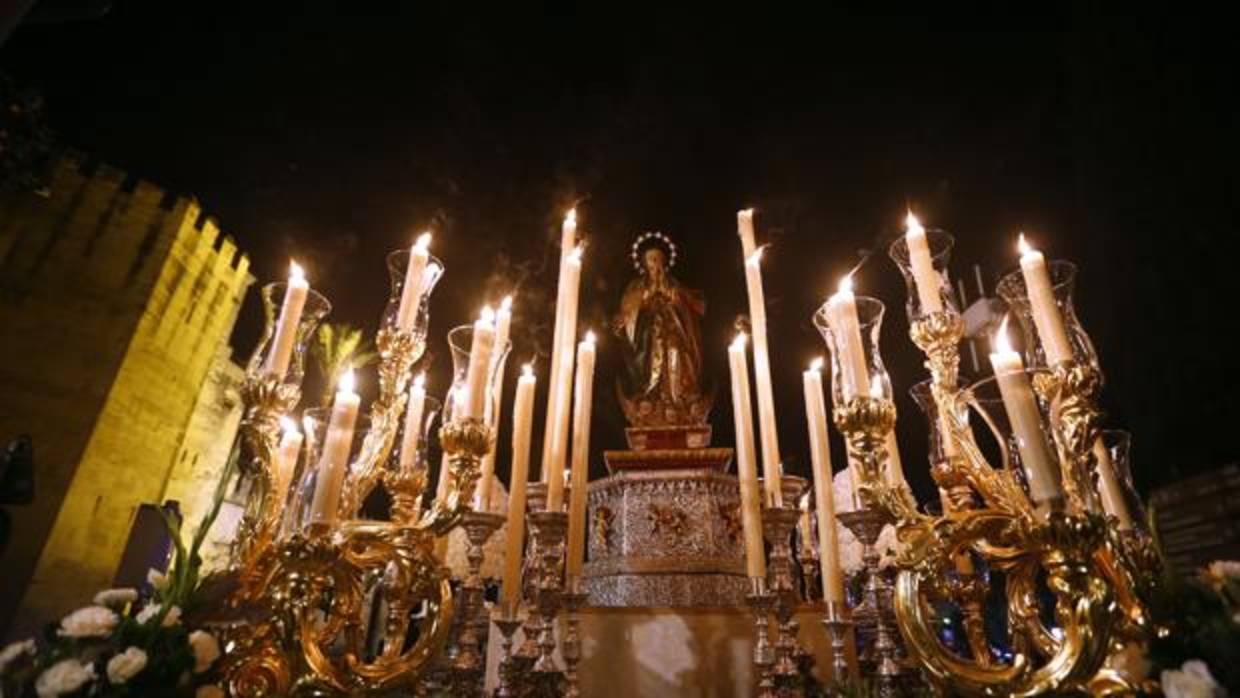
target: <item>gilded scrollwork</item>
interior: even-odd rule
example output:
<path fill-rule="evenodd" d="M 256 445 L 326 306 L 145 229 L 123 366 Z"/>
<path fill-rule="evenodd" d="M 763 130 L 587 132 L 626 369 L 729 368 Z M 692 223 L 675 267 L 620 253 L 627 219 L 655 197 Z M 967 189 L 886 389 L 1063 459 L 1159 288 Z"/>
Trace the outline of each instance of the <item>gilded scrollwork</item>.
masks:
<path fill-rule="evenodd" d="M 1117 694 L 1134 687 L 1103 664 L 1116 641 L 1151 637 L 1145 600 L 1157 562 L 1137 536 L 1121 534 L 1099 513 L 1092 452 L 1100 416 L 1095 404 L 1102 377 L 1093 366 L 1065 363 L 1035 377 L 1035 390 L 1051 411 L 1056 450 L 1063 467 L 1068 509 L 1043 512 L 1035 508 L 1004 462 L 998 468 L 987 461 L 962 416 L 974 397 L 956 387 L 958 323 L 938 313 L 914 322 L 913 341 L 926 352 L 934 396 L 957 454 L 935 465 L 934 479 L 948 492 L 950 508 L 940 516 L 928 517 L 908 508 L 883 480 L 884 429 L 889 428 L 888 406 L 880 399 L 862 397 L 836 409 L 835 418 L 861 470 L 863 501 L 897 519 L 899 538 L 908 545 L 897 558 L 895 616 L 907 649 L 935 685 L 963 695 L 1030 695 L 1061 691 Z M 964 658 L 942 645 L 935 630 L 930 601 L 947 598 L 975 612 L 966 614 L 966 625 L 980 626 L 985 587 L 976 576 L 949 573 L 961 555 L 975 556 L 1006 579 L 1009 633 L 1016 655 L 1009 663 L 998 663 L 990 655 L 979 627 L 966 628 L 974 658 Z M 1043 622 L 1042 589 L 1054 596 L 1054 632 Z"/>

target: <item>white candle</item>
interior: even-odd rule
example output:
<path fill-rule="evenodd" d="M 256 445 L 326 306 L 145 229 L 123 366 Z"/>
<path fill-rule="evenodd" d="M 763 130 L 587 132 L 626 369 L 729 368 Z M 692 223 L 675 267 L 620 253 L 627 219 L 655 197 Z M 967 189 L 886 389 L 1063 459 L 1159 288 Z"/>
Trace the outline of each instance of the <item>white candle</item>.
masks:
<path fill-rule="evenodd" d="M 565 216 L 561 229 L 561 243 L 559 273 L 552 343 L 548 401 L 540 477 L 543 482 L 548 482 L 550 460 L 557 437 L 555 425 L 559 423 L 559 401 L 568 399 L 567 392 L 560 389 L 563 377 L 562 364 L 565 359 L 564 347 L 570 344 L 576 333 L 576 317 L 573 313 L 571 331 L 565 326 L 569 323 L 567 299 L 573 279 L 566 277 L 573 272 L 569 269 L 571 259 L 575 256 L 580 259 L 579 247 L 576 242 L 577 226 L 576 209 L 571 209 Z"/>
<path fill-rule="evenodd" d="M 766 579 L 766 565 L 763 541 L 760 494 L 757 481 L 756 460 L 749 389 L 749 380 L 745 352 L 745 335 L 740 333 L 729 347 L 728 353 L 731 379 L 740 497 L 740 506 L 748 577 Z"/>
<path fill-rule="evenodd" d="M 923 314 L 935 313 L 943 310 L 942 300 L 940 294 L 941 279 L 939 274 L 934 268 L 926 233 L 919 221 L 911 211 L 907 214 L 905 239 L 908 247 L 910 263 L 921 308 Z"/>
<path fill-rule="evenodd" d="M 266 362 L 266 373 L 282 379 L 287 372 L 296 340 L 299 325 L 309 291 L 309 286 L 302 269 L 296 262 L 292 262 L 280 313 L 273 336 L 270 350 Z"/>
<path fill-rule="evenodd" d="M 431 232 L 425 232 L 419 236 L 412 248 L 402 290 L 401 301 L 398 309 L 397 322 L 398 329 L 403 332 L 408 332 L 413 329 L 424 288 L 423 278 L 425 273 L 429 258 L 428 248 L 431 240 Z"/>
<path fill-rule="evenodd" d="M 760 266 L 762 249 L 758 249 L 745 260 L 745 270 L 753 337 L 753 356 L 755 380 L 757 391 L 758 417 L 762 451 L 763 480 L 766 491 L 766 500 L 771 506 L 782 507 L 781 467 L 768 350 L 765 305 Z"/>
<path fill-rule="evenodd" d="M 352 370 L 347 370 L 340 380 L 317 469 L 317 481 L 311 509 L 310 523 L 332 525 L 336 522 L 338 505 L 346 473 L 353 440 L 353 434 L 360 405 L 360 398 L 354 390 L 354 378 Z"/>
<path fill-rule="evenodd" d="M 493 365 L 498 363 L 509 340 L 512 317 L 512 309 L 513 299 L 510 294 L 503 299 L 496 314 L 495 351 L 492 358 Z M 501 392 L 502 381 L 496 373 L 497 377 L 492 387 L 498 405 Z"/>
<path fill-rule="evenodd" d="M 576 359 L 576 375 L 572 451 L 572 461 L 568 532 L 568 543 L 567 576 L 580 577 L 584 561 L 590 433 L 592 410 L 593 380 L 596 351 L 594 333 L 587 332 L 585 339 L 578 345 Z"/>
<path fill-rule="evenodd" d="M 422 436 L 422 424 L 425 407 L 426 392 L 425 385 L 426 375 L 422 372 L 413 380 L 410 390 L 399 461 L 400 470 L 406 473 L 410 472 L 416 465 L 416 455 Z"/>
<path fill-rule="evenodd" d="M 756 250 L 756 244 L 753 220 L 754 210 L 751 208 L 738 211 L 737 216 L 738 235 L 741 239 L 742 247 L 742 257 L 748 259 Z"/>
<path fill-rule="evenodd" d="M 503 299 L 496 316 L 495 348 L 492 354 L 490 371 L 492 376 L 490 387 L 491 398 L 486 405 L 486 421 L 495 431 L 491 446 L 482 459 L 479 479 L 475 492 L 474 508 L 479 511 L 489 510 L 490 496 L 494 479 L 495 461 L 500 422 L 498 412 L 502 403 L 504 377 L 503 366 L 499 365 L 504 353 L 510 333 L 512 297 L 508 296 Z"/>
<path fill-rule="evenodd" d="M 523 367 L 521 376 L 518 380 L 513 411 L 512 464 L 507 522 L 506 545 L 502 591 L 506 612 L 515 614 L 521 595 L 521 569 L 523 562 L 524 531 L 528 469 L 536 380 L 531 366 L 527 364 Z"/>
<path fill-rule="evenodd" d="M 842 278 L 836 293 L 828 301 L 828 320 L 835 338 L 835 348 L 838 355 L 836 359 L 840 367 L 844 398 L 847 400 L 863 394 L 869 387 L 868 370 L 855 299 L 852 289 L 851 275 Z"/>
<path fill-rule="evenodd" d="M 494 311 L 489 307 L 484 307 L 478 320 L 474 323 L 466 383 L 466 404 L 465 415 L 474 419 L 483 419 L 485 415 L 485 405 L 489 395 L 488 384 L 492 355 L 495 344 L 495 320 Z"/>
<path fill-rule="evenodd" d="M 1052 283 L 1044 257 L 1040 252 L 1030 247 L 1021 233 L 1018 244 L 1021 253 L 1020 264 L 1037 333 L 1044 349 L 1048 366 L 1052 366 L 1073 359 L 1073 350 L 1054 296 Z"/>
<path fill-rule="evenodd" d="M 552 388 L 556 391 L 549 397 L 548 426 L 549 436 L 545 436 L 543 458 L 543 468 L 544 478 L 548 485 L 546 508 L 551 511 L 559 511 L 563 505 L 563 488 L 569 432 L 569 421 L 573 367 L 573 339 L 576 329 L 579 285 L 582 262 L 582 251 L 579 246 L 566 260 L 561 278 L 565 291 L 561 299 L 562 303 L 557 312 L 562 311 L 566 333 L 559 338 L 559 346 L 552 349 L 559 358 L 558 373 L 553 377 L 556 383 Z"/>
<path fill-rule="evenodd" d="M 1130 530 L 1134 527 L 1123 492 L 1109 452 L 1100 436 L 1094 441 L 1093 450 L 1099 475 L 1100 491 L 1103 507 L 1107 514 L 1118 518 L 1120 530 Z"/>
<path fill-rule="evenodd" d="M 826 410 L 821 372 L 823 362 L 821 358 L 814 361 L 803 374 L 803 383 L 810 440 L 813 483 L 817 512 L 819 555 L 824 600 L 831 603 L 841 603 L 845 601 L 842 570 L 839 558 L 833 494 L 833 479 L 830 458 Z"/>
<path fill-rule="evenodd" d="M 1026 473 L 1032 499 L 1039 505 L 1056 502 L 1062 498 L 1062 494 L 1058 466 L 1047 445 L 1042 429 L 1041 414 L 1020 355 L 1011 349 L 1006 334 L 1006 317 L 995 337 L 994 349 L 990 358 L 1007 415 L 1016 439 L 1022 463 Z"/>
<path fill-rule="evenodd" d="M 282 426 L 282 437 L 280 441 L 276 458 L 275 478 L 272 486 L 273 498 L 276 508 L 276 514 L 277 518 L 287 499 L 289 487 L 295 472 L 301 447 L 303 442 L 303 435 L 298 429 L 295 421 L 287 417 L 282 417 L 280 421 Z"/>

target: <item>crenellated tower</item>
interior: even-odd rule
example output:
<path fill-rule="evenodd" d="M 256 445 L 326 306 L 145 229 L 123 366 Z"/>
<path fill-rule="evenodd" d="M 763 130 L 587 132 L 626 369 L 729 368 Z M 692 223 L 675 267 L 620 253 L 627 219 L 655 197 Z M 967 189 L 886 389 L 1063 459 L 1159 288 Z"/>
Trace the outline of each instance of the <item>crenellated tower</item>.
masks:
<path fill-rule="evenodd" d="M 161 188 L 105 165 L 91 165 L 79 156 L 67 156 L 57 165 L 46 190 L 0 196 L 0 385 L 0 441 L 28 432 L 33 438 L 36 463 L 36 501 L 30 506 L 12 508 L 13 534 L 0 563 L 0 629 L 22 634 L 74 607 L 111 582 L 138 504 L 162 501 L 186 470 L 187 433 L 211 428 L 196 411 L 224 413 L 216 400 L 200 400 L 208 376 L 226 372 L 227 342 L 250 283 L 249 260 L 192 199 L 172 196 Z"/>

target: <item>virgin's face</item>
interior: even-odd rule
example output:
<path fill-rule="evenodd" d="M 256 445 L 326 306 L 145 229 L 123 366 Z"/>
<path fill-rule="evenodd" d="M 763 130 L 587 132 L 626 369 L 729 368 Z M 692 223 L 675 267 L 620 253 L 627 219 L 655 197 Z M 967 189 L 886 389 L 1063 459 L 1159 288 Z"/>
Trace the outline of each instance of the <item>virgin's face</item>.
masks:
<path fill-rule="evenodd" d="M 643 255 L 643 265 L 649 275 L 653 278 L 661 278 L 666 268 L 666 259 L 663 251 L 655 246 L 646 250 Z"/>

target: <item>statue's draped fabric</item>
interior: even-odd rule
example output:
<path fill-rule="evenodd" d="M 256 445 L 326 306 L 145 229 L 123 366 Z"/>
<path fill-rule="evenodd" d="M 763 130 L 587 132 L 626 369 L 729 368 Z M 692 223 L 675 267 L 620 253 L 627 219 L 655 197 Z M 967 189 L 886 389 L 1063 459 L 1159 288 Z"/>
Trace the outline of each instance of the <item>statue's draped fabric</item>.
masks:
<path fill-rule="evenodd" d="M 642 259 L 642 275 L 628 284 L 612 327 L 623 340 L 624 370 L 618 381 L 620 393 L 631 422 L 639 415 L 642 422 L 654 420 L 675 423 L 683 421 L 702 394 L 702 359 L 700 321 L 705 311 L 705 303 L 699 292 L 685 288 L 666 272 L 666 256 L 659 247 L 646 249 Z"/>

